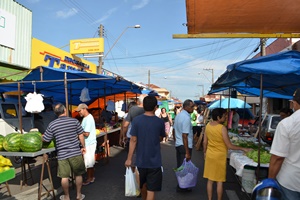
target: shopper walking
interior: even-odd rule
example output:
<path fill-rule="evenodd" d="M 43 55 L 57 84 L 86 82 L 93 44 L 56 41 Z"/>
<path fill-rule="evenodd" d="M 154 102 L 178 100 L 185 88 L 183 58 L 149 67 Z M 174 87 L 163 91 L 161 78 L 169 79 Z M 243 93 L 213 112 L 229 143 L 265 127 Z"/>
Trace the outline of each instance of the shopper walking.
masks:
<path fill-rule="evenodd" d="M 165 135 L 165 129 L 164 122 L 160 119 L 154 114 L 157 107 L 157 99 L 153 96 L 146 96 L 143 101 L 143 106 L 145 113 L 134 118 L 132 122 L 130 143 L 128 156 L 124 166 L 128 167 L 132 166 L 132 158 L 134 150 L 136 149 L 136 165 L 138 169 L 140 184 L 141 192 L 143 200 L 155 200 L 155 192 L 161 191 L 162 185 L 162 164 L 160 147 L 160 143 Z"/>
<path fill-rule="evenodd" d="M 166 112 L 166 108 L 161 108 L 161 112 L 159 116 L 159 118 L 160 118 L 164 121 L 165 125 L 165 131 L 166 135 L 163 139 L 163 143 L 164 142 L 168 141 L 169 136 L 170 128 L 172 124 L 172 119 L 169 114 L 169 113 Z"/>
<path fill-rule="evenodd" d="M 85 172 L 85 167 L 83 159 L 82 154 L 84 155 L 86 151 L 85 146 L 85 142 L 83 134 L 83 130 L 78 120 L 67 116 L 66 109 L 64 105 L 59 103 L 54 108 L 54 113 L 59 117 L 51 122 L 47 128 L 43 136 L 43 141 L 50 142 L 54 137 L 56 142 L 56 147 L 58 162 L 58 170 L 57 174 L 61 179 L 61 184 L 65 195 L 60 196 L 60 200 L 70 200 L 69 191 L 69 178 L 70 174 L 74 173 L 76 185 L 77 200 L 82 200 L 86 196 L 81 193 L 82 183 L 82 176 Z M 81 144 L 81 149 L 79 145 L 79 144 Z"/>
<path fill-rule="evenodd" d="M 193 112 L 194 108 L 194 103 L 192 100 L 188 99 L 184 101 L 182 111 L 176 116 L 174 124 L 175 134 L 176 160 L 177 158 L 177 168 L 181 166 L 184 160 L 188 161 L 191 159 L 193 143 L 193 134 L 192 130 L 191 115 L 189 115 Z M 190 189 L 184 189 L 180 188 L 177 184 L 177 191 L 179 192 L 190 191 Z"/>
<path fill-rule="evenodd" d="M 83 104 L 79 104 L 76 110 L 83 119 L 81 123 L 81 125 L 84 131 L 83 135 L 84 135 L 85 142 L 86 148 L 86 152 L 84 155 L 84 160 L 87 172 L 87 178 L 85 182 L 83 182 L 83 185 L 88 185 L 92 183 L 94 183 L 95 179 L 94 175 L 95 155 L 96 148 L 97 146 L 96 133 L 96 129 L 94 117 L 90 114 L 88 110 L 87 111 L 88 107 L 86 104 L 82 103 Z"/>

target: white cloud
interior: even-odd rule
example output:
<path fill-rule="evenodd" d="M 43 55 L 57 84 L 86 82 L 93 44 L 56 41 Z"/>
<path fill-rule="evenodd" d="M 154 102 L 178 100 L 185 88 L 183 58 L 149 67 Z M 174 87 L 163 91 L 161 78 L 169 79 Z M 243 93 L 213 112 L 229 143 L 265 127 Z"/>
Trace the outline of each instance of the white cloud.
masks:
<path fill-rule="evenodd" d="M 140 3 L 137 4 L 132 6 L 133 11 L 134 10 L 137 10 L 142 8 L 146 6 L 150 1 L 151 0 L 141 0 Z"/>
<path fill-rule="evenodd" d="M 56 12 L 56 16 L 59 18 L 61 18 L 65 19 L 70 17 L 78 13 L 78 10 L 74 8 L 70 8 L 72 9 L 67 9 L 61 10 Z"/>
<path fill-rule="evenodd" d="M 109 18 L 110 16 L 118 10 L 118 8 L 113 8 L 109 10 L 101 17 L 101 18 L 94 22 L 94 24 L 97 24 L 102 22 Z"/>

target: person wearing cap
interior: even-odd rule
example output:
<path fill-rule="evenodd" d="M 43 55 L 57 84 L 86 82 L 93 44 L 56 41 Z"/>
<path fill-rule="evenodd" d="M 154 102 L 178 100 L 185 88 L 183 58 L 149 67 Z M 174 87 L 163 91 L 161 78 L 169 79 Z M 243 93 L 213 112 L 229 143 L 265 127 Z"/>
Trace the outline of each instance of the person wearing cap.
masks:
<path fill-rule="evenodd" d="M 89 113 L 87 104 L 81 103 L 81 104 L 80 103 L 76 109 L 76 110 L 83 119 L 81 123 L 81 125 L 84 131 L 83 135 L 84 135 L 85 142 L 86 148 L 86 152 L 84 155 L 84 161 L 87 171 L 87 178 L 85 182 L 82 182 L 84 186 L 89 184 L 94 183 L 95 179 L 94 174 L 95 156 L 95 152 L 97 144 L 96 135 L 96 130 L 95 121 L 92 115 Z"/>
<path fill-rule="evenodd" d="M 73 172 L 75 179 L 77 196 L 76 200 L 77 199 L 81 200 L 85 198 L 85 195 L 81 193 L 82 183 L 82 175 L 86 172 L 82 154 L 84 155 L 86 150 L 85 147 L 85 142 L 83 134 L 84 131 L 78 120 L 67 116 L 66 106 L 60 103 L 54 106 L 54 113 L 59 117 L 51 122 L 49 124 L 43 136 L 43 141 L 50 142 L 55 137 L 58 163 L 57 176 L 61 178 L 61 183 L 64 193 L 65 194 L 60 196 L 60 200 L 70 200 L 69 189 L 69 175 Z M 79 140 L 82 147 L 81 149 L 79 145 Z"/>
<path fill-rule="evenodd" d="M 288 117 L 285 118 L 280 121 L 276 129 L 273 141 L 270 152 L 271 154 L 268 177 L 274 179 L 276 178 L 281 187 L 282 191 L 282 199 L 287 200 L 293 200 L 300 199 L 300 150 L 299 152 L 300 143 L 300 88 L 298 88 L 293 95 L 293 107 L 294 113 Z"/>

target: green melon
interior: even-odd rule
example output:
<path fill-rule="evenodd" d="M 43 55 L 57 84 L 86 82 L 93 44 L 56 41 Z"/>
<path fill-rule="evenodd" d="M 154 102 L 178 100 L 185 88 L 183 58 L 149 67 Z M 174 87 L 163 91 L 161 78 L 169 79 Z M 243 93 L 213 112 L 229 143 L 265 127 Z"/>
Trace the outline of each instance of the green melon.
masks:
<path fill-rule="evenodd" d="M 7 135 L 6 135 L 3 141 L 3 146 L 6 151 L 11 152 L 19 152 L 20 150 L 20 140 L 22 135 L 19 133 L 11 133 Z"/>
<path fill-rule="evenodd" d="M 4 149 L 3 145 L 4 137 L 3 135 L 0 135 L 0 151 L 3 151 Z"/>
<path fill-rule="evenodd" d="M 44 140 L 42 148 L 51 148 L 55 147 L 55 142 L 56 141 L 52 140 L 49 142 L 45 142 Z"/>
<path fill-rule="evenodd" d="M 21 138 L 20 147 L 23 152 L 34 152 L 38 151 L 42 149 L 42 144 L 43 144 L 41 135 L 36 132 L 28 132 L 30 133 L 23 134 Z"/>

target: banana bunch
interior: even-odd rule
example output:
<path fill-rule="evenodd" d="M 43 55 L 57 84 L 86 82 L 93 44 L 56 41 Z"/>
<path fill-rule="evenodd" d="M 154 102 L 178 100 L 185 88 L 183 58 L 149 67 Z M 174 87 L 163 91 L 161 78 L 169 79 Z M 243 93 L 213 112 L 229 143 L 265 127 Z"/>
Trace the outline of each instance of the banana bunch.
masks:
<path fill-rule="evenodd" d="M 0 156 L 0 173 L 4 171 L 8 170 L 13 166 L 10 160 L 11 159 L 8 159 L 4 157 L 1 155 Z"/>

